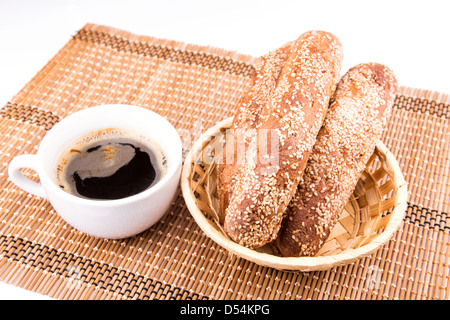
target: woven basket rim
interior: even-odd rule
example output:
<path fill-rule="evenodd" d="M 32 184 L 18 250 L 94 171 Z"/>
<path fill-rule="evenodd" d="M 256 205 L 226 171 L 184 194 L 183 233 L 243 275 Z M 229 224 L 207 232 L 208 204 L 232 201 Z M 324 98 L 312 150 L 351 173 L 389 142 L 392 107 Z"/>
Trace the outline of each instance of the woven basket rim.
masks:
<path fill-rule="evenodd" d="M 407 206 L 407 184 L 400 169 L 399 165 L 394 156 L 381 141 L 377 141 L 376 148 L 384 155 L 385 161 L 385 165 L 394 173 L 393 180 L 397 190 L 397 200 L 388 223 L 382 232 L 370 242 L 360 247 L 349 249 L 333 255 L 309 257 L 282 257 L 249 249 L 230 240 L 207 219 L 202 211 L 197 207 L 194 194 L 190 191 L 189 177 L 192 170 L 193 158 L 203 146 L 203 142 L 218 133 L 221 128 L 225 128 L 230 127 L 233 117 L 231 117 L 219 122 L 201 135 L 199 139 L 195 142 L 185 159 L 183 166 L 180 184 L 187 207 L 196 222 L 205 234 L 215 242 L 230 252 L 260 265 L 271 267 L 281 270 L 303 271 L 327 270 L 334 267 L 348 264 L 368 255 L 375 251 L 390 240 L 403 221 Z"/>

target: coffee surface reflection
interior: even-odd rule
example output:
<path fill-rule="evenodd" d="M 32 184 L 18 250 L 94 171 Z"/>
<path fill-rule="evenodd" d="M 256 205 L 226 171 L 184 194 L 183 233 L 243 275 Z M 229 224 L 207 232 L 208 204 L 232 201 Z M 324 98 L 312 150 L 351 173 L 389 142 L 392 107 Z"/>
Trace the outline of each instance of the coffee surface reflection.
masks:
<path fill-rule="evenodd" d="M 92 199 L 108 200 L 125 198 L 141 192 L 156 184 L 165 174 L 167 167 L 167 161 L 160 147 L 154 142 L 136 133 L 127 130 L 117 129 L 106 129 L 90 133 L 82 137 L 69 146 L 59 159 L 56 171 L 56 180 L 60 187 L 65 191 L 76 196 Z"/>

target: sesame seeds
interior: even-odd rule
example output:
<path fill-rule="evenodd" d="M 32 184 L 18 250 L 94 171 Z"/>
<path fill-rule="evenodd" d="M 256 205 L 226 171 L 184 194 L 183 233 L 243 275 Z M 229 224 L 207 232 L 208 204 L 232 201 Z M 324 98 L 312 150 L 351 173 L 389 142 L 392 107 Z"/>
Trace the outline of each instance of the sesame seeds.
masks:
<path fill-rule="evenodd" d="M 286 256 L 314 255 L 325 241 L 343 209 L 375 147 L 376 140 L 380 138 L 385 121 L 393 102 L 397 88 L 395 77 L 389 69 L 379 64 L 370 63 L 356 66 L 348 71 L 341 80 L 332 98 L 328 112 L 318 136 L 312 152 L 308 160 L 307 166 L 298 186 L 294 196 L 286 211 L 286 216 L 276 241 L 277 251 Z M 373 80 L 383 78 L 383 82 Z"/>
<path fill-rule="evenodd" d="M 229 201 L 225 213 L 224 229 L 233 240 L 250 248 L 260 247 L 276 238 L 286 208 L 293 196 L 298 184 L 326 113 L 329 99 L 335 87 L 341 66 L 342 58 L 342 47 L 335 37 L 325 32 L 307 32 L 285 47 L 290 47 L 282 54 L 270 54 L 259 62 L 257 72 L 263 76 L 257 76 L 253 85 L 243 97 L 243 101 L 250 101 L 247 105 L 240 104 L 233 125 L 237 127 L 245 126 L 276 131 L 279 139 L 279 166 L 270 171 L 266 165 L 251 157 L 246 157 L 245 162 L 234 171 L 233 185 L 223 185 L 219 175 L 219 191 L 228 188 Z M 252 149 L 257 139 L 246 137 L 246 148 Z M 255 96 L 260 104 L 255 108 L 250 107 Z M 277 55 L 284 58 L 268 62 Z M 260 90 L 266 90 L 264 95 Z M 330 71 L 324 73 L 324 69 Z"/>
<path fill-rule="evenodd" d="M 237 106 L 231 129 L 238 129 L 255 128 L 262 109 L 266 106 L 268 101 L 274 90 L 282 68 L 291 50 L 291 43 L 288 43 L 280 48 L 262 57 L 257 61 L 253 75 L 253 82 L 247 93 L 243 95 Z M 225 209 L 228 205 L 230 195 L 232 192 L 236 180 L 235 175 L 241 168 L 237 165 L 238 161 L 233 162 L 236 164 L 230 164 L 224 159 L 224 164 L 218 164 L 218 186 L 222 213 L 222 217 L 226 215 Z M 234 137 L 231 137 L 232 142 Z"/>

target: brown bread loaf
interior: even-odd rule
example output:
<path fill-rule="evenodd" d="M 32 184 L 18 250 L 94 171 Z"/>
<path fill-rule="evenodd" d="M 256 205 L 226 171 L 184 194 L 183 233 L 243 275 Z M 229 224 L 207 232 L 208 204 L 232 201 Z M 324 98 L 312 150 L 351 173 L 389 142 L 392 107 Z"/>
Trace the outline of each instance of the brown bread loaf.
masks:
<path fill-rule="evenodd" d="M 367 162 L 373 153 L 376 142 L 381 136 L 385 122 L 390 112 L 397 90 L 397 83 L 394 75 L 391 70 L 380 64 L 369 63 L 358 65 L 350 69 L 341 79 L 331 100 L 329 109 L 306 167 L 295 194 L 288 207 L 277 238 L 272 245 L 279 254 L 285 256 L 314 256 L 328 237 L 339 216 L 352 193 Z"/>
<path fill-rule="evenodd" d="M 235 167 L 232 184 L 225 184 L 219 179 L 219 190 L 230 190 L 228 198 L 229 203 L 225 210 L 224 230 L 231 239 L 240 244 L 250 248 L 256 248 L 274 240 L 280 228 L 283 215 L 296 189 L 328 108 L 330 98 L 338 81 L 343 57 L 342 46 L 338 39 L 330 33 L 319 31 L 311 31 L 303 34 L 296 40 L 291 43 L 290 51 L 276 81 L 267 103 L 264 103 L 252 126 L 253 130 L 246 132 L 244 144 L 245 150 L 244 160 Z M 275 160 L 270 164 L 265 161 L 260 161 L 260 149 L 258 133 L 269 132 L 277 137 L 277 145 L 273 147 L 271 139 L 267 139 L 266 149 L 270 151 L 274 147 L 278 153 Z M 244 118 L 252 118 L 255 111 L 244 106 L 240 112 Z M 252 95 L 251 90 L 247 94 Z"/>
<path fill-rule="evenodd" d="M 276 86 L 282 68 L 285 63 L 290 52 L 291 43 L 288 43 L 278 49 L 267 54 L 259 58 L 255 64 L 249 89 L 241 98 L 237 105 L 236 112 L 229 130 L 227 132 L 227 145 L 229 152 L 223 152 L 222 162 L 217 165 L 219 183 L 218 183 L 222 223 L 225 215 L 225 210 L 228 205 L 228 199 L 234 184 L 234 178 L 239 167 L 237 155 L 246 151 L 241 149 L 242 145 L 238 143 L 239 139 L 238 134 L 248 129 L 254 129 L 261 110 L 266 106 Z"/>

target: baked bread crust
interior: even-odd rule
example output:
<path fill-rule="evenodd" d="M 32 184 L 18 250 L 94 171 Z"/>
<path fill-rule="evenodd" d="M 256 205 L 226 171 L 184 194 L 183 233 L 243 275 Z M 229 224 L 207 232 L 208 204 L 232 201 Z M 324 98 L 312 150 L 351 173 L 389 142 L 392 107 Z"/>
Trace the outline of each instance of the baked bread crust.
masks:
<path fill-rule="evenodd" d="M 226 135 L 227 141 L 226 146 L 229 152 L 223 152 L 222 157 L 222 162 L 217 165 L 218 179 L 218 186 L 222 224 L 226 213 L 225 210 L 228 206 L 230 194 L 234 184 L 236 174 L 239 168 L 237 155 L 246 152 L 242 149 L 243 145 L 238 142 L 238 133 L 248 129 L 254 129 L 258 118 L 262 109 L 267 106 L 269 100 L 274 91 L 283 66 L 285 63 L 290 52 L 292 43 L 287 43 L 278 49 L 267 54 L 259 58 L 255 64 L 252 74 L 252 79 L 248 91 L 242 96 L 237 105 L 236 112 L 229 130 Z"/>
<path fill-rule="evenodd" d="M 351 195 L 366 164 L 373 153 L 377 141 L 381 136 L 383 128 L 391 110 L 397 90 L 397 82 L 392 71 L 385 66 L 377 63 L 368 63 L 358 65 L 350 69 L 341 79 L 331 100 L 329 109 L 296 192 L 288 207 L 278 236 L 272 245 L 281 256 L 314 256 L 328 237 L 346 203 Z"/>
<path fill-rule="evenodd" d="M 253 130 L 246 131 L 244 144 L 246 156 L 243 161 L 235 166 L 232 178 L 234 182 L 227 185 L 224 181 L 219 179 L 219 190 L 229 190 L 229 203 L 225 210 L 224 230 L 231 239 L 240 244 L 250 248 L 256 248 L 275 240 L 280 227 L 283 215 L 296 189 L 319 131 L 321 127 L 329 104 L 329 100 L 335 89 L 340 73 L 343 55 L 341 42 L 333 35 L 322 31 L 311 31 L 303 34 L 296 40 L 291 43 L 290 52 L 282 68 L 267 103 L 262 102 L 262 107 L 252 123 Z M 268 165 L 266 161 L 259 161 L 258 132 L 265 131 L 277 135 L 278 160 Z M 252 118 L 256 112 L 243 104 L 239 112 L 243 118 Z M 272 141 L 267 141 L 266 150 L 270 150 Z M 252 96 L 252 87 L 246 95 Z"/>

